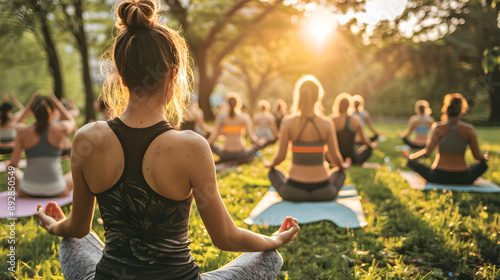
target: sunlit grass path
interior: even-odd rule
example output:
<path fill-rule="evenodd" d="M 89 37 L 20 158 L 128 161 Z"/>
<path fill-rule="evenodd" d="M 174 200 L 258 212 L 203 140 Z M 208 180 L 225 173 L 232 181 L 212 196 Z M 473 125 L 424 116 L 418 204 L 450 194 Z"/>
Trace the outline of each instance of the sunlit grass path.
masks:
<path fill-rule="evenodd" d="M 348 182 L 353 183 L 362 197 L 362 203 L 369 226 L 364 229 L 342 229 L 329 222 L 321 222 L 302 225 L 298 240 L 280 249 L 284 262 L 280 279 L 449 279 L 449 273 L 456 279 L 500 279 L 500 194 L 424 192 L 411 189 L 398 174 L 384 165 L 380 170 L 352 168 L 348 171 Z M 58 257 L 58 246 L 60 238 L 48 235 L 39 227 L 35 218 L 24 218 L 17 222 L 17 253 L 20 260 L 16 279 L 62 279 Z M 258 160 L 249 165 L 242 166 L 236 170 L 219 174 L 219 188 L 228 209 L 238 226 L 248 227 L 242 222 L 265 193 L 269 185 L 266 171 Z M 239 254 L 222 252 L 212 246 L 208 235 L 197 212 L 193 209 L 190 226 L 191 247 L 195 258 L 203 271 L 213 270 L 234 258 Z M 400 140 L 394 136 L 405 127 L 398 124 L 377 124 L 377 129 L 387 136 L 388 140 L 380 144 L 370 161 L 384 164 L 384 156 L 389 156 L 394 169 L 404 169 L 405 163 L 401 154 L 394 149 L 394 145 L 401 145 Z M 477 128 L 481 149 L 490 151 L 489 169 L 483 177 L 500 185 L 500 128 Z M 103 232 L 97 209 L 92 228 L 103 238 Z M 4 219 L 0 228 L 2 235 L 2 256 L 6 255 L 6 227 Z M 6 262 L 2 261 L 0 265 L 0 279 L 9 279 Z M 266 234 L 271 234 L 277 228 L 263 228 L 252 225 L 251 229 Z M 263 155 L 270 157 L 274 148 L 266 148 Z M 68 162 L 63 167 L 69 169 Z M 2 182 L 2 191 L 6 188 Z M 468 158 L 472 159 L 469 151 Z"/>

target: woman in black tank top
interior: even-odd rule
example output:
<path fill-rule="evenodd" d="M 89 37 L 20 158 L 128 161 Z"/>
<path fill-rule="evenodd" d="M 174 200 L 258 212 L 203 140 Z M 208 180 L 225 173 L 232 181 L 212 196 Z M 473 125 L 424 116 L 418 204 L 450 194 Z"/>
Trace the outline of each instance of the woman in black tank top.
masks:
<path fill-rule="evenodd" d="M 377 142 L 372 142 L 366 135 L 364 131 L 362 122 L 357 115 L 349 115 L 349 109 L 352 108 L 353 102 L 352 97 L 346 93 L 341 93 L 336 98 L 332 107 L 333 114 L 330 117 L 335 125 L 337 138 L 339 145 L 339 149 L 343 158 L 351 158 L 353 165 L 361 165 L 371 156 L 372 150 L 377 146 Z M 363 145 L 356 150 L 355 143 L 356 133 L 362 139 Z"/>
<path fill-rule="evenodd" d="M 68 219 L 55 203 L 49 203 L 44 210 L 40 204 L 37 215 L 41 225 L 51 234 L 65 237 L 61 242 L 59 252 L 62 271 L 66 279 L 223 279 L 275 279 L 281 267 L 282 259 L 275 249 L 295 239 L 299 230 L 296 218 L 287 217 L 277 233 L 269 237 L 236 227 L 225 207 L 217 188 L 213 159 L 207 140 L 190 131 L 175 131 L 169 123 L 178 126 L 183 115 L 189 68 L 187 48 L 183 38 L 176 32 L 158 21 L 158 5 L 150 0 L 127 0 L 117 6 L 119 33 L 111 49 L 111 59 L 116 69 L 115 80 L 108 80 L 104 92 L 104 99 L 118 117 L 106 122 L 101 121 L 86 125 L 78 131 L 74 138 L 71 165 L 75 185 L 72 211 Z M 214 245 L 223 250 L 239 252 L 256 252 L 244 254 L 220 270 L 201 274 L 189 248 L 188 228 L 191 205 L 194 199 L 201 217 Z M 96 198 L 102 216 L 106 240 L 105 245 L 90 231 Z"/>

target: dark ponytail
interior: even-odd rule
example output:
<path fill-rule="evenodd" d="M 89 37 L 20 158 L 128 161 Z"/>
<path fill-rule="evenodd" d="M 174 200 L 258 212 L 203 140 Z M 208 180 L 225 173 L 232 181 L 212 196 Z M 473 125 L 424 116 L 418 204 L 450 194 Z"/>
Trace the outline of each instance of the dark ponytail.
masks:
<path fill-rule="evenodd" d="M 4 102 L 0 107 L 0 126 L 3 126 L 9 120 L 8 113 L 13 108 L 12 105 L 6 102 Z"/>
<path fill-rule="evenodd" d="M 420 105 L 418 108 L 420 113 L 423 114 L 425 113 L 426 107 L 424 105 Z"/>
<path fill-rule="evenodd" d="M 229 116 L 232 118 L 236 115 L 236 111 L 235 108 L 237 104 L 237 100 L 234 98 L 232 97 L 227 100 L 229 101 L 227 101 L 230 108 L 229 112 Z"/>
<path fill-rule="evenodd" d="M 359 112 L 359 107 L 361 103 L 359 101 L 355 101 L 354 104 L 354 105 L 356 112 L 360 113 Z"/>
<path fill-rule="evenodd" d="M 35 127 L 37 135 L 38 134 L 42 134 L 48 126 L 49 124 L 49 113 L 47 109 L 48 106 L 52 111 L 54 106 L 52 102 L 48 97 L 44 96 L 38 96 L 37 100 L 35 101 L 31 107 L 31 111 L 32 110 L 36 120 Z"/>
<path fill-rule="evenodd" d="M 449 118 L 457 117 L 461 112 L 462 110 L 462 100 L 459 98 L 456 98 L 452 99 L 447 109 L 447 114 Z"/>

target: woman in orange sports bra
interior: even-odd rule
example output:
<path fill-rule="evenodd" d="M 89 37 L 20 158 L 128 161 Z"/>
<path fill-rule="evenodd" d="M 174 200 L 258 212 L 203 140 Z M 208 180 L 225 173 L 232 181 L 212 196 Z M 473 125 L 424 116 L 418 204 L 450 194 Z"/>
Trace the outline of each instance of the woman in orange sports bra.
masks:
<path fill-rule="evenodd" d="M 432 125 L 431 132 L 431 137 L 428 141 L 424 149 L 409 156 L 408 168 L 412 169 L 423 177 L 426 181 L 441 184 L 452 184 L 467 185 L 471 184 L 488 169 L 486 162 L 488 159 L 488 153 L 482 154 L 480 152 L 476 134 L 472 125 L 460 121 L 461 117 L 468 109 L 468 104 L 464 97 L 458 93 L 445 95 L 442 110 L 442 121 Z M 434 163 L 429 167 L 417 161 L 419 158 L 429 157 L 436 147 L 438 148 L 438 153 L 435 158 Z M 468 166 L 465 160 L 465 154 L 467 146 L 469 146 L 474 157 L 478 162 Z"/>
<path fill-rule="evenodd" d="M 294 91 L 293 113 L 283 119 L 280 131 L 279 148 L 271 162 L 264 162 L 266 167 L 270 167 L 269 178 L 273 186 L 284 200 L 293 201 L 330 201 L 335 199 L 345 180 L 344 169 L 350 166 L 350 160 L 344 161 L 340 153 L 333 123 L 330 119 L 322 115 L 318 110 L 323 94 L 323 88 L 317 79 L 311 75 L 307 75 L 297 81 Z M 278 165 L 285 159 L 290 141 L 292 145 L 292 163 L 289 169 L 289 177 Z M 325 163 L 323 153 L 326 144 L 336 167 L 329 175 L 329 170 Z"/>
<path fill-rule="evenodd" d="M 228 106 L 228 111 L 219 115 L 216 121 L 215 132 L 208 140 L 209 143 L 213 152 L 219 156 L 219 162 L 236 161 L 240 163 L 250 162 L 257 151 L 265 146 L 266 142 L 264 139 L 258 139 L 253 130 L 253 124 L 251 118 L 247 113 L 241 112 L 241 97 L 236 93 L 228 93 L 225 98 Z M 223 147 L 218 146 L 213 142 L 221 135 L 225 135 L 225 139 Z M 253 145 L 249 148 L 245 148 L 245 139 L 244 141 L 245 130 Z"/>

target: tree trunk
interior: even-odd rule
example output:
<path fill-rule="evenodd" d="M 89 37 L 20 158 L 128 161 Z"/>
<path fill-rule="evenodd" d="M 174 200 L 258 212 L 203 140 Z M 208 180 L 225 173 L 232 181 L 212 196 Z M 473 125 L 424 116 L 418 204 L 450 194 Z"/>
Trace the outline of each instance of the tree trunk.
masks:
<path fill-rule="evenodd" d="M 75 14 L 77 18 L 78 26 L 78 31 L 74 34 L 77 40 L 79 50 L 81 55 L 82 67 L 82 73 L 84 85 L 85 86 L 86 106 L 85 110 L 86 122 L 90 120 L 95 119 L 95 115 L 93 103 L 94 101 L 94 95 L 92 87 L 92 81 L 89 62 L 87 41 L 85 32 L 84 28 L 82 10 L 82 1 L 78 0 L 75 3 Z"/>
<path fill-rule="evenodd" d="M 490 116 L 489 121 L 498 124 L 500 124 L 500 67 L 498 66 L 497 65 L 491 74 L 492 76 L 492 80 L 491 85 L 492 89 L 489 91 L 490 99 Z"/>
<path fill-rule="evenodd" d="M 47 16 L 45 13 L 40 11 L 38 14 L 41 24 L 41 28 L 45 44 L 44 48 L 45 47 L 48 57 L 49 70 L 52 75 L 54 80 L 54 84 L 53 89 L 55 96 L 59 99 L 63 97 L 63 87 L 61 71 L 56 49 L 51 37 L 51 33 L 49 25 L 48 26 Z"/>
<path fill-rule="evenodd" d="M 209 73 L 208 64 L 206 58 L 206 50 L 203 46 L 198 53 L 196 62 L 197 62 L 198 71 L 199 77 L 198 92 L 199 104 L 204 113 L 204 117 L 206 121 L 210 121 L 214 120 L 214 115 L 211 108 L 210 103 L 210 96 L 221 73 L 220 66 L 216 65 L 213 67 L 211 75 Z"/>
<path fill-rule="evenodd" d="M 95 114 L 93 105 L 94 99 L 94 95 L 92 87 L 92 81 L 90 71 L 90 67 L 88 57 L 88 51 L 85 39 L 85 35 L 83 33 L 83 40 L 85 41 L 84 45 L 79 42 L 79 49 L 81 54 L 82 68 L 83 81 L 85 86 L 85 109 L 86 123 L 90 120 L 95 119 Z"/>

